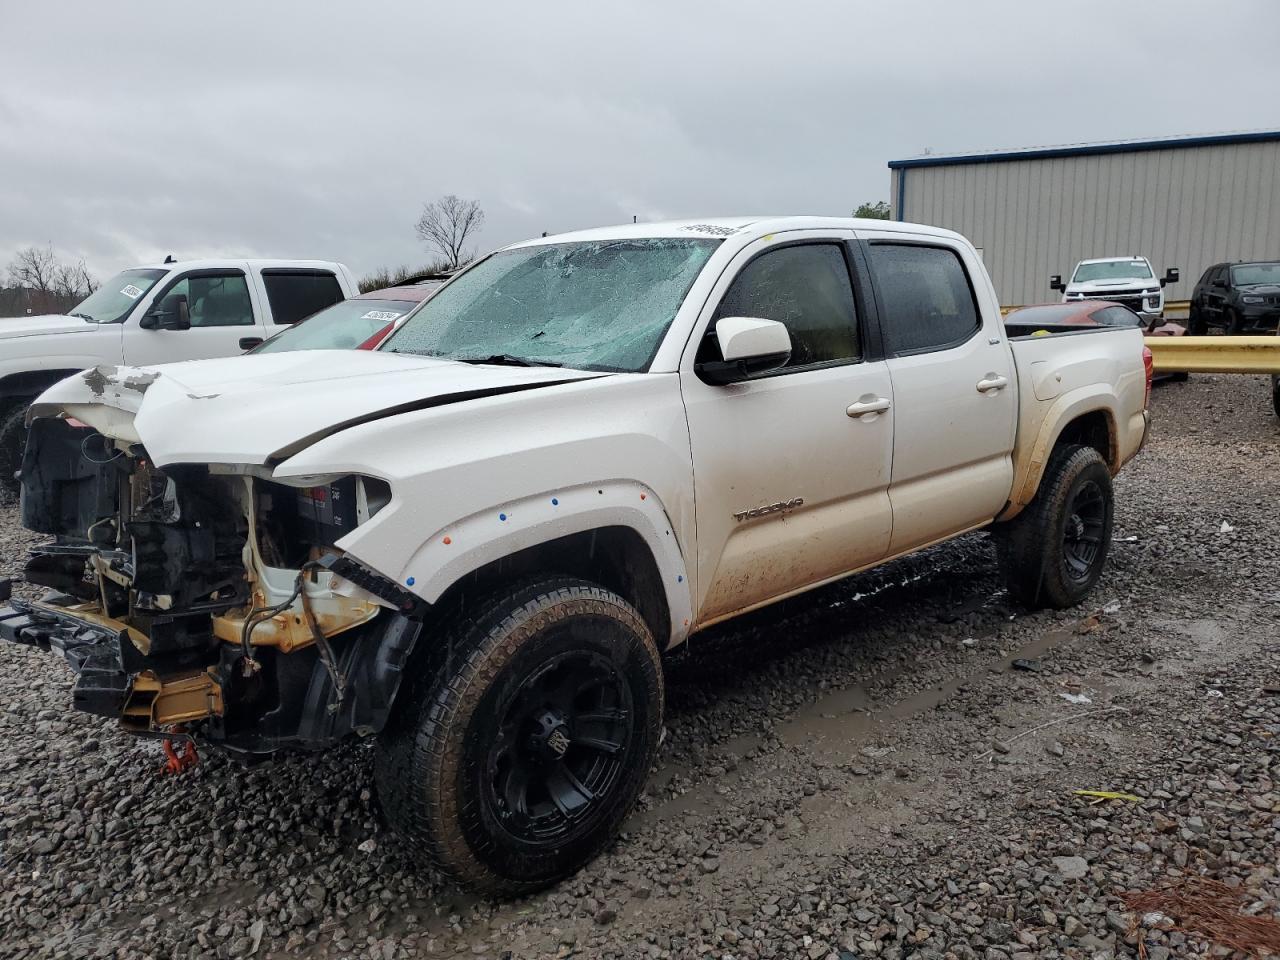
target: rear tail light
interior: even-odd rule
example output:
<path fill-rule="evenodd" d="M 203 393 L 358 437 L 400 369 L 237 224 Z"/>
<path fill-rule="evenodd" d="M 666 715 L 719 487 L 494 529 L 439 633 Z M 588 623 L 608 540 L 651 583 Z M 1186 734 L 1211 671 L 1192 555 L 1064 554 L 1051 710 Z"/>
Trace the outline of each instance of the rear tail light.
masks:
<path fill-rule="evenodd" d="M 1144 345 L 1143 350 L 1143 359 L 1145 375 L 1144 409 L 1149 408 L 1149 403 L 1152 387 L 1154 368 L 1153 354 L 1149 347 Z"/>

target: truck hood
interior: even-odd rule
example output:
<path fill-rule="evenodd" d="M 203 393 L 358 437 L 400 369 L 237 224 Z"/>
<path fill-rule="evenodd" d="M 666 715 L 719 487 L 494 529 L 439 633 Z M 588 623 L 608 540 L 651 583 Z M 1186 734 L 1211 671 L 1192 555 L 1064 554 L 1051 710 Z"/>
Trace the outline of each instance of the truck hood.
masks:
<path fill-rule="evenodd" d="M 1280 294 L 1280 284 L 1264 283 L 1259 284 L 1237 286 L 1237 290 L 1244 295 L 1273 295 Z"/>
<path fill-rule="evenodd" d="M 1073 283 L 1069 283 L 1065 292 L 1070 294 L 1081 293 L 1090 295 L 1121 291 L 1144 290 L 1155 293 L 1160 292 L 1159 280 L 1152 278 L 1135 278 L 1113 278 L 1104 280 Z"/>
<path fill-rule="evenodd" d="M 150 367 L 97 367 L 65 379 L 42 394 L 31 406 L 28 418 L 65 414 L 120 440 L 142 443 L 156 466 L 180 463 L 272 465 L 328 435 L 358 424 L 404 412 L 603 376 L 599 373 L 543 367 L 524 368 L 480 365 L 383 352 L 326 350 L 289 352 L 186 362 Z"/>
<path fill-rule="evenodd" d="M 97 329 L 96 325 L 81 318 L 62 315 L 41 315 L 10 318 L 0 318 L 0 340 L 12 338 L 92 332 Z"/>

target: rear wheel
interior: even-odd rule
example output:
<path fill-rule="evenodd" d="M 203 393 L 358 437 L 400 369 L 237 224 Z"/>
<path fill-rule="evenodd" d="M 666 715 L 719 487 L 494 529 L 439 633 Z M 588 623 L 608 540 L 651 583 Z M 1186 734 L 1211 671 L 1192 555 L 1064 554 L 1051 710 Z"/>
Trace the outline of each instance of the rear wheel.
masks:
<path fill-rule="evenodd" d="M 397 706 L 397 716 L 380 741 L 375 762 L 376 782 L 388 817 L 418 854 L 480 893 L 517 895 L 543 887 L 581 868 L 612 841 L 639 794 L 659 743 L 664 691 L 657 645 L 638 612 L 617 595 L 584 581 L 558 577 L 494 595 L 470 608 L 485 611 L 474 618 L 460 618 L 436 642 L 453 666 L 418 675 Z"/>
<path fill-rule="evenodd" d="M 1005 576 L 1011 597 L 1028 606 L 1070 607 L 1080 602 L 1094 587 L 1105 564 L 1111 542 L 1113 518 L 1113 495 L 1110 472 L 1101 455 L 1091 447 L 1068 445 L 1055 450 L 1033 502 L 1000 532 L 998 539 Z"/>
<path fill-rule="evenodd" d="M 20 467 L 26 440 L 27 432 L 25 417 L 28 401 L 23 400 L 11 406 L 0 408 L 0 499 L 17 494 L 19 484 L 14 477 Z"/>

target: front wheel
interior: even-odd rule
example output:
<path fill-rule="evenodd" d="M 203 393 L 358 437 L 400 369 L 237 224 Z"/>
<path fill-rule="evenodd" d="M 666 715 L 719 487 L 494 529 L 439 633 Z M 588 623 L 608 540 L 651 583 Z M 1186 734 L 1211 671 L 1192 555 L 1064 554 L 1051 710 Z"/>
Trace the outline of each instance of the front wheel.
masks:
<path fill-rule="evenodd" d="M 1194 304 L 1189 311 L 1187 329 L 1187 334 L 1193 336 L 1202 336 L 1207 335 L 1207 324 L 1202 313 Z"/>
<path fill-rule="evenodd" d="M 490 895 L 518 895 L 541 888 L 580 869 L 613 840 L 642 788 L 659 743 L 664 697 L 659 654 L 650 630 L 632 606 L 612 592 L 578 579 L 556 578 L 501 592 L 469 608 L 483 611 L 472 618 L 461 618 L 432 643 L 447 654 L 440 669 L 415 677 L 379 743 L 375 759 L 375 778 L 386 814 L 416 853 L 475 890 Z"/>
<path fill-rule="evenodd" d="M 1280 417 L 1280 377 L 1272 376 L 1272 396 L 1273 408 L 1277 416 Z"/>
<path fill-rule="evenodd" d="M 1229 310 L 1227 314 L 1227 321 L 1226 334 L 1232 336 L 1237 336 L 1242 334 L 1244 329 L 1244 323 L 1242 315 L 1238 312 L 1234 310 Z"/>
<path fill-rule="evenodd" d="M 1065 608 L 1078 604 L 1092 590 L 1100 576 L 1110 548 L 1113 519 L 1113 493 L 1110 472 L 1105 461 L 1094 448 L 1068 444 L 1054 451 L 1033 501 L 1000 531 L 997 539 L 1009 592 L 1014 599 L 1030 607 L 1046 606 Z"/>
<path fill-rule="evenodd" d="M 8 407 L 0 408 L 0 500 L 10 494 L 16 494 L 19 486 L 15 476 L 20 467 L 25 445 L 27 433 L 25 418 L 28 401 L 24 400 Z"/>

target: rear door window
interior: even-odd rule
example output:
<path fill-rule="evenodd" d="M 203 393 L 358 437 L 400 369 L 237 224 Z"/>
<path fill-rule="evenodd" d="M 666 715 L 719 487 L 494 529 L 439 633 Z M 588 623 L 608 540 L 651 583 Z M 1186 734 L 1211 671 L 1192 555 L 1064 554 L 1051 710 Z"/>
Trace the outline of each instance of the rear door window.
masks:
<path fill-rule="evenodd" d="M 320 270 L 294 270 L 273 269 L 261 271 L 274 323 L 280 325 L 291 325 L 345 298 L 334 273 Z"/>
<path fill-rule="evenodd" d="M 959 345 L 974 335 L 981 325 L 976 301 L 966 272 L 957 254 L 949 248 L 910 244 L 873 242 L 866 248 L 881 310 L 881 322 L 887 355 L 899 356 L 945 349 Z"/>

